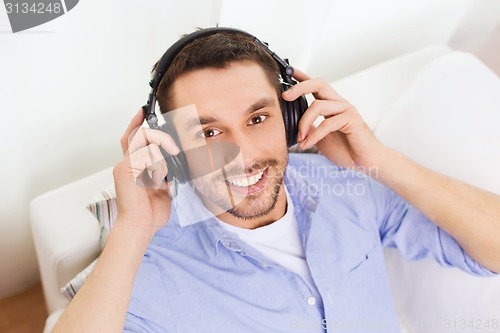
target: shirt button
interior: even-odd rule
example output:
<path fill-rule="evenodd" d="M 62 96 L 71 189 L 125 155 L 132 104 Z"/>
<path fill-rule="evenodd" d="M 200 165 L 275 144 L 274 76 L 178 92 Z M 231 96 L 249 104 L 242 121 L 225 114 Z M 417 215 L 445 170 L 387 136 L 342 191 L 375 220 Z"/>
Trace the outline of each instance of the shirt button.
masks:
<path fill-rule="evenodd" d="M 310 305 L 314 305 L 316 303 L 316 299 L 314 297 L 310 297 L 307 299 L 307 303 Z"/>

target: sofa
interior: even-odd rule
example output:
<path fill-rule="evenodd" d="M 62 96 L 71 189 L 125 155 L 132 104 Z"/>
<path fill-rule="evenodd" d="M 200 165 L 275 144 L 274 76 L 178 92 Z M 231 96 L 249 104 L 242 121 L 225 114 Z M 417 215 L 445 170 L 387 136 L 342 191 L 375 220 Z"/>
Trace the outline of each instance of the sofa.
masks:
<path fill-rule="evenodd" d="M 500 123 L 500 102 L 495 96 L 500 96 L 500 79 L 472 55 L 456 52 L 446 45 L 432 45 L 363 70 L 331 83 L 335 89 L 357 107 L 367 123 L 383 143 L 396 149 L 419 163 L 493 192 L 500 194 L 500 179 L 494 170 L 500 170 L 500 138 L 493 128 L 495 122 Z M 500 277 L 482 278 L 469 275 L 455 268 L 445 268 L 430 260 L 406 261 L 395 249 L 386 249 L 385 253 L 394 299 L 403 331 L 412 333 L 447 332 L 471 332 L 480 328 L 482 332 L 498 332 L 500 328 Z M 85 207 L 95 194 L 112 184 L 112 166 L 97 173 L 37 197 L 30 204 L 30 218 L 46 304 L 50 314 L 44 332 L 49 332 L 68 301 L 59 291 L 63 286 L 99 255 L 99 228 L 94 216 Z M 467 111 L 462 109 L 469 103 L 455 85 L 464 83 L 459 89 L 477 89 L 469 99 L 491 99 L 480 105 L 482 111 L 475 110 L 479 127 L 472 130 L 473 141 L 468 147 L 467 142 L 455 145 L 464 136 L 462 130 L 468 126 Z M 442 125 L 425 123 L 430 113 L 437 116 Z"/>

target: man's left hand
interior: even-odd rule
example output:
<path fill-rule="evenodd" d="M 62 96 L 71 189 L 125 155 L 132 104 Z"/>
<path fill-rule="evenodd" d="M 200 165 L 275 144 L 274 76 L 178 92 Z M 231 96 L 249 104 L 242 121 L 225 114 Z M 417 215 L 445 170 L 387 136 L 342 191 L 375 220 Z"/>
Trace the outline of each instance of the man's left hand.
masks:
<path fill-rule="evenodd" d="M 361 117 L 356 108 L 338 94 L 328 83 L 321 79 L 311 79 L 308 75 L 296 69 L 293 77 L 300 82 L 283 93 L 282 98 L 286 101 L 293 101 L 301 95 L 312 93 L 315 99 L 304 114 L 299 123 L 299 132 L 298 136 L 299 148 L 306 149 L 316 145 L 322 154 L 335 164 L 345 168 L 360 167 L 366 168 L 376 166 L 377 162 L 384 150 L 384 146 L 377 140 L 373 133 Z M 312 124 L 320 115 L 326 119 L 317 127 Z"/>

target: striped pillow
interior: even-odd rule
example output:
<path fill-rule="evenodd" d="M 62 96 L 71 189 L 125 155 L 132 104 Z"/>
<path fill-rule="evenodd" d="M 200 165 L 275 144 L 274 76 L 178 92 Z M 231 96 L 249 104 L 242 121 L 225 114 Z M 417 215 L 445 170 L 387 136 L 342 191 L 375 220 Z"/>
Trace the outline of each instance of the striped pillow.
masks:
<path fill-rule="evenodd" d="M 117 215 L 116 193 L 115 190 L 114 185 L 110 185 L 105 189 L 92 198 L 91 202 L 87 206 L 87 208 L 97 219 L 101 228 L 100 237 L 99 243 L 102 250 L 110 230 L 116 221 Z"/>
<path fill-rule="evenodd" d="M 116 195 L 114 185 L 111 185 L 93 197 L 87 207 L 87 208 L 96 218 L 100 227 L 100 235 L 99 244 L 102 251 L 110 230 L 116 221 L 117 214 Z M 60 290 L 69 301 L 74 297 L 83 284 L 95 265 L 98 259 L 97 258 L 85 268 L 79 273 Z"/>

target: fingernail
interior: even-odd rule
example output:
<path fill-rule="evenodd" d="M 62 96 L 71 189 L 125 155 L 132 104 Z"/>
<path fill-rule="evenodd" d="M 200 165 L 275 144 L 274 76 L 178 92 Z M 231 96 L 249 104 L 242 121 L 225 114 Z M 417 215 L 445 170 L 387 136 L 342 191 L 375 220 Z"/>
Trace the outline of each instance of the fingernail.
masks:
<path fill-rule="evenodd" d="M 302 135 L 300 131 L 299 130 L 297 137 L 297 141 L 300 142 L 302 141 Z"/>
<path fill-rule="evenodd" d="M 178 147 L 176 146 L 175 145 L 172 149 L 173 153 L 174 154 L 176 155 L 180 153 L 180 151 Z"/>

